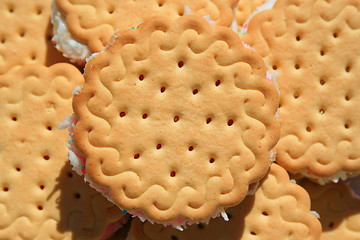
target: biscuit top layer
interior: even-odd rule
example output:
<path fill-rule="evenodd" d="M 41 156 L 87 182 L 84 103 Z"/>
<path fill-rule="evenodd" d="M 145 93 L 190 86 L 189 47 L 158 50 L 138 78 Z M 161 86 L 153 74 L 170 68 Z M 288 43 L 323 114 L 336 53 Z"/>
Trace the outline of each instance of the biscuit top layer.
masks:
<path fill-rule="evenodd" d="M 265 11 L 254 17 L 250 24 L 245 41 L 257 50 L 266 60 L 273 69 L 279 72 L 277 79 L 281 96 L 279 113 L 282 121 L 281 137 L 276 147 L 277 153 L 277 162 L 291 172 L 309 172 L 318 177 L 330 177 L 341 171 L 350 172 L 360 171 L 360 113 L 356 110 L 360 108 L 360 64 L 358 60 L 360 53 L 360 46 L 358 42 L 360 38 L 360 1 L 354 0 L 335 0 L 331 1 L 319 0 L 290 1 L 278 0 L 272 10 Z"/>
<path fill-rule="evenodd" d="M 191 220 L 199 220 L 209 218 L 222 207 L 238 204 L 247 194 L 249 184 L 259 180 L 267 171 L 270 163 L 269 151 L 277 141 L 279 125 L 274 116 L 277 107 L 278 95 L 274 86 L 265 79 L 265 66 L 260 56 L 243 46 L 236 33 L 224 27 L 211 27 L 202 17 L 186 16 L 173 21 L 160 17 L 144 23 L 137 29 L 124 30 L 115 37 L 112 44 L 103 52 L 92 58 L 86 65 L 85 72 L 86 83 L 83 90 L 74 97 L 73 106 L 79 121 L 75 128 L 74 137 L 77 148 L 87 157 L 86 168 L 90 178 L 96 183 L 110 190 L 111 197 L 121 208 L 142 210 L 148 218 L 161 222 L 181 217 Z"/>
<path fill-rule="evenodd" d="M 319 221 L 310 212 L 310 200 L 308 195 L 304 189 L 290 181 L 287 172 L 276 164 L 272 164 L 268 175 L 261 180 L 258 190 L 253 196 L 249 196 L 241 203 L 237 206 L 226 210 L 230 219 L 228 223 L 220 218 L 210 220 L 209 225 L 202 224 L 198 225 L 193 225 L 181 232 L 170 227 L 164 227 L 160 225 L 154 225 L 148 222 L 143 223 L 136 219 L 132 221 L 131 227 L 128 240 L 148 240 L 152 239 L 161 240 L 195 240 L 199 239 L 216 240 L 220 239 L 225 240 L 255 239 L 268 240 L 281 239 L 304 240 L 318 240 L 321 233 L 321 226 Z"/>
<path fill-rule="evenodd" d="M 233 9 L 236 4 L 236 0 L 167 0 L 123 0 L 119 1 L 107 0 L 88 1 L 80 0 L 55 0 L 59 9 L 65 17 L 71 36 L 78 41 L 89 46 L 91 52 L 96 52 L 101 51 L 110 39 L 115 30 L 120 29 L 124 29 L 130 27 L 135 27 L 140 23 L 149 18 L 155 16 L 166 16 L 174 19 L 175 18 L 184 15 L 184 7 L 188 6 L 193 14 L 202 16 L 209 15 L 213 21 L 217 21 L 216 25 L 226 26 L 230 26 L 233 19 Z"/>
<path fill-rule="evenodd" d="M 74 87 L 83 83 L 82 75 L 75 67 L 69 64 L 57 64 L 48 68 L 38 64 L 33 64 L 14 69 L 0 77 L 0 130 L 1 134 L 0 143 L 0 160 L 1 164 L 0 177 L 0 239 L 33 239 L 37 240 L 48 239 L 100 239 L 109 224 L 122 218 L 121 212 L 98 193 L 87 185 L 82 178 L 72 172 L 67 156 L 67 131 L 57 129 L 58 124 L 65 119 L 66 114 L 71 114 L 71 98 Z"/>

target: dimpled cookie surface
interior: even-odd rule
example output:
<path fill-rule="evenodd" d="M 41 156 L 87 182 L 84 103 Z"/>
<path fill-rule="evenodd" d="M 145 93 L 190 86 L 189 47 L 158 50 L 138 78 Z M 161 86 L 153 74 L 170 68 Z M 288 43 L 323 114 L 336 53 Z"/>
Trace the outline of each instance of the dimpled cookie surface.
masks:
<path fill-rule="evenodd" d="M 44 0 L 40 1 L 32 0 L 21 1 L 7 0 L 1 0 L 0 5 L 0 75 L 11 69 L 12 67 L 27 64 L 39 63 L 44 65 L 49 66 L 57 62 L 66 62 L 65 58 L 62 57 L 61 53 L 57 52 L 51 41 L 51 35 L 50 12 L 51 0 Z"/>
<path fill-rule="evenodd" d="M 109 191 L 110 198 L 122 209 L 140 211 L 149 219 L 159 222 L 173 221 L 179 218 L 191 221 L 205 220 L 217 213 L 225 206 L 232 206 L 239 203 L 246 195 L 250 184 L 257 181 L 267 173 L 270 164 L 269 151 L 277 141 L 279 125 L 274 115 L 277 108 L 278 98 L 277 91 L 270 81 L 265 79 L 265 67 L 262 59 L 251 50 L 244 47 L 236 34 L 226 27 L 211 27 L 202 17 L 186 16 L 173 21 L 163 17 L 154 18 L 135 29 L 124 30 L 114 37 L 112 44 L 103 52 L 91 58 L 85 68 L 86 83 L 82 91 L 74 97 L 74 111 L 79 120 L 74 131 L 75 146 L 86 156 L 86 177 Z"/>
<path fill-rule="evenodd" d="M 81 73 L 74 67 L 67 64 L 58 64 L 48 68 L 39 64 L 33 64 L 14 69 L 0 77 L 0 119 L 2 123 L 0 127 L 1 136 L 0 141 L 0 239 L 40 239 L 99 239 L 106 230 L 108 224 L 119 220 L 123 217 L 119 210 L 86 184 L 83 179 L 72 172 L 71 167 L 67 159 L 67 131 L 57 129 L 58 124 L 64 120 L 66 114 L 71 114 L 71 100 L 73 88 L 84 82 Z"/>
<path fill-rule="evenodd" d="M 277 79 L 281 96 L 279 114 L 282 122 L 281 137 L 276 147 L 277 155 L 277 162 L 289 171 L 307 176 L 323 183 L 358 174 L 360 170 L 360 126 L 359 122 L 360 112 L 356 110 L 360 107 L 360 82 L 358 77 L 360 73 L 360 63 L 358 59 L 360 48 L 358 41 L 360 37 L 360 2 L 356 0 L 306 0 L 302 1 L 296 0 L 278 0 L 272 10 L 265 11 L 257 15 L 251 21 L 245 41 L 253 47 L 262 55 L 272 69 L 278 71 Z"/>

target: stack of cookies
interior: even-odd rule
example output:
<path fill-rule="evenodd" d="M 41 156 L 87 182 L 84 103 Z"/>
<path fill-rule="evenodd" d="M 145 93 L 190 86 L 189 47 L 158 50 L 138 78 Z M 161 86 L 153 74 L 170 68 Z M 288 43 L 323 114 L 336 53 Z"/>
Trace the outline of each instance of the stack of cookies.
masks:
<path fill-rule="evenodd" d="M 356 0 L 276 0 L 259 1 L 239 0 L 122 0 L 47 0 L 42 2 L 5 0 L 0 6 L 0 117 L 3 121 L 0 139 L 0 239 L 86 239 L 169 240 L 224 239 L 228 240 L 273 239 L 360 239 L 360 111 L 359 73 L 360 2 Z"/>

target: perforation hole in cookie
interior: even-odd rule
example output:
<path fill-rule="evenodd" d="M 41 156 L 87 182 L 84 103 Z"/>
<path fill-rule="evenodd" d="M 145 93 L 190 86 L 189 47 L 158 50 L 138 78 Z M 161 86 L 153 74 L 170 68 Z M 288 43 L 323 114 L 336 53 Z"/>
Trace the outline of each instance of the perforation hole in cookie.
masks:
<path fill-rule="evenodd" d="M 206 120 L 206 124 L 210 124 L 212 120 L 211 116 L 210 118 L 209 116 Z"/>
<path fill-rule="evenodd" d="M 49 131 L 52 131 L 52 127 L 49 125 L 45 128 Z"/>
<path fill-rule="evenodd" d="M 4 185 L 3 190 L 4 192 L 8 192 L 9 191 L 9 187 L 5 186 Z"/>
<path fill-rule="evenodd" d="M 184 66 L 184 61 L 179 61 L 178 63 L 178 67 L 181 68 Z"/>
<path fill-rule="evenodd" d="M 194 149 L 194 147 L 193 146 L 189 146 L 188 151 L 193 151 Z"/>
<path fill-rule="evenodd" d="M 8 3 L 7 5 L 7 9 L 9 13 L 14 13 L 15 9 L 15 7 L 12 3 Z"/>
<path fill-rule="evenodd" d="M 41 15 L 43 12 L 43 7 L 41 6 L 36 6 L 36 13 L 37 15 Z"/>
<path fill-rule="evenodd" d="M 319 81 L 320 85 L 324 85 L 326 82 L 327 81 L 323 78 L 322 77 Z"/>
<path fill-rule="evenodd" d="M 307 132 L 311 132 L 312 130 L 310 126 L 307 126 L 306 129 Z"/>
<path fill-rule="evenodd" d="M 123 111 L 119 113 L 119 116 L 122 118 L 126 116 L 126 112 L 124 111 Z"/>
<path fill-rule="evenodd" d="M 278 66 L 277 68 L 277 65 L 274 65 L 272 66 L 273 70 L 277 70 Z"/>
<path fill-rule="evenodd" d="M 334 31 L 333 36 L 333 38 L 338 38 L 339 34 L 338 31 Z"/>
<path fill-rule="evenodd" d="M 162 148 L 162 144 L 159 143 L 156 145 L 156 149 L 159 150 Z"/>
<path fill-rule="evenodd" d="M 293 95 L 294 99 L 298 99 L 299 97 L 299 93 L 295 92 Z"/>
<path fill-rule="evenodd" d="M 351 70 L 351 65 L 349 64 L 345 67 L 345 70 L 348 74 Z"/>
<path fill-rule="evenodd" d="M 39 187 L 42 191 L 43 189 L 44 191 L 45 187 L 44 185 L 40 185 Z"/>
<path fill-rule="evenodd" d="M 269 213 L 267 211 L 263 211 L 262 214 L 264 216 L 269 216 Z"/>
<path fill-rule="evenodd" d="M 16 166 L 15 169 L 18 173 L 19 172 L 21 171 L 21 168 L 18 166 Z"/>
<path fill-rule="evenodd" d="M 49 160 L 50 158 L 50 156 L 48 155 L 44 155 L 43 158 L 45 160 Z"/>
<path fill-rule="evenodd" d="M 145 112 L 142 116 L 142 119 L 147 119 L 148 118 L 148 114 L 146 113 Z"/>
<path fill-rule="evenodd" d="M 166 91 L 166 87 L 164 86 L 163 85 L 160 89 L 160 92 L 163 93 Z"/>
<path fill-rule="evenodd" d="M 19 36 L 22 38 L 24 38 L 26 34 L 26 33 L 25 29 L 20 29 L 18 32 Z"/>
<path fill-rule="evenodd" d="M 174 115 L 174 122 L 178 122 L 180 118 L 178 118 L 180 117 L 176 115 L 175 117 Z"/>
<path fill-rule="evenodd" d="M 175 171 L 171 171 L 170 175 L 171 177 L 175 177 L 176 176 L 176 172 Z"/>
<path fill-rule="evenodd" d="M 325 49 L 321 49 L 320 51 L 320 55 L 323 56 L 324 56 L 326 52 L 325 53 Z"/>
<path fill-rule="evenodd" d="M 233 119 L 229 119 L 227 123 L 228 126 L 232 126 L 234 124 L 234 120 Z"/>
<path fill-rule="evenodd" d="M 80 199 L 81 197 L 80 193 L 74 193 L 74 198 L 76 199 Z"/>
<path fill-rule="evenodd" d="M 11 117 L 12 121 L 17 121 L 18 119 L 16 115 L 12 115 Z"/>
<path fill-rule="evenodd" d="M 163 6 L 164 2 L 161 0 L 162 1 L 158 1 L 158 6 L 161 7 Z"/>
<path fill-rule="evenodd" d="M 255 231 L 251 231 L 250 234 L 255 236 L 256 235 L 257 235 Z"/>
<path fill-rule="evenodd" d="M 322 115 L 326 112 L 325 111 L 322 107 L 319 111 L 319 114 Z"/>
<path fill-rule="evenodd" d="M 140 76 L 139 74 L 139 80 L 142 81 L 143 81 L 145 77 L 142 73 Z"/>
<path fill-rule="evenodd" d="M 216 160 L 212 157 L 211 159 L 210 157 L 209 163 L 214 163 L 215 161 Z"/>
<path fill-rule="evenodd" d="M 350 96 L 348 95 L 346 95 L 345 98 L 346 101 L 350 101 Z"/>
<path fill-rule="evenodd" d="M 137 152 L 134 156 L 134 159 L 139 159 L 140 158 L 140 154 L 138 153 Z"/>
<path fill-rule="evenodd" d="M 115 11 L 115 6 L 114 5 L 110 5 L 107 11 L 108 11 L 109 14 L 113 14 Z"/>
<path fill-rule="evenodd" d="M 296 36 L 296 41 L 300 41 L 301 40 L 301 36 L 299 35 Z"/>
<path fill-rule="evenodd" d="M 30 56 L 31 60 L 33 60 L 33 61 L 37 59 L 36 53 L 34 51 L 33 54 L 32 52 Z"/>
<path fill-rule="evenodd" d="M 344 126 L 345 129 L 349 129 L 350 128 L 350 124 L 349 123 L 345 123 Z"/>
<path fill-rule="evenodd" d="M 193 89 L 192 93 L 194 94 L 192 95 L 195 95 L 200 91 L 197 89 Z"/>
<path fill-rule="evenodd" d="M 294 66 L 296 70 L 299 70 L 300 68 L 300 64 L 298 63 L 297 62 Z"/>
<path fill-rule="evenodd" d="M 43 206 L 42 205 L 38 205 L 37 208 L 40 212 L 41 211 L 43 210 Z"/>
<path fill-rule="evenodd" d="M 215 83 L 216 88 L 217 87 L 221 84 L 221 80 L 217 80 Z"/>

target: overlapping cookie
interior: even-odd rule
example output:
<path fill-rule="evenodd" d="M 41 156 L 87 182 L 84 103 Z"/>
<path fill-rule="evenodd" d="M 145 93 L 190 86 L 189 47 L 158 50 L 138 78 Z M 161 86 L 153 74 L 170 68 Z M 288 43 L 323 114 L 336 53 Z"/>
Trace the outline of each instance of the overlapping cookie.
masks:
<path fill-rule="evenodd" d="M 0 74 L 4 73 L 15 66 L 34 63 L 40 63 L 49 66 L 56 62 L 65 62 L 66 60 L 55 48 L 51 42 L 50 10 L 51 0 L 36 1 L 32 0 L 19 0 L 15 1 L 11 0 L 1 0 L 0 5 Z"/>
<path fill-rule="evenodd" d="M 274 70 L 278 71 L 277 81 L 279 85 L 280 95 L 280 117 L 282 121 L 281 137 L 276 147 L 278 163 L 292 173 L 297 173 L 322 183 L 344 179 L 360 173 L 360 127 L 359 122 L 360 112 L 356 110 L 360 107 L 360 82 L 358 76 L 360 72 L 360 65 L 357 59 L 360 54 L 360 46 L 358 42 L 360 35 L 360 2 L 356 0 L 334 0 L 330 1 L 320 0 L 278 0 L 273 9 L 262 12 L 255 16 L 251 21 L 245 41 L 257 50 Z"/>
<path fill-rule="evenodd" d="M 210 16 L 210 19 L 216 21 L 216 25 L 230 26 L 233 20 L 234 15 L 233 10 L 236 4 L 237 0 L 199 0 L 195 1 L 189 0 L 142 0 L 138 1 L 126 0 L 119 1 L 103 0 L 87 1 L 54 0 L 54 5 L 52 17 L 52 21 L 54 25 L 54 40 L 58 49 L 63 52 L 65 56 L 80 64 L 85 62 L 85 60 L 92 53 L 101 51 L 107 44 L 116 29 L 123 29 L 136 26 L 148 18 L 159 15 L 175 18 L 186 14 L 185 7 L 188 7 L 192 14 L 204 16 Z"/>
<path fill-rule="evenodd" d="M 181 232 L 169 227 L 164 227 L 160 225 L 154 225 L 148 222 L 143 223 L 136 219 L 132 221 L 130 231 L 127 240 L 151 240 L 149 239 L 164 240 L 172 239 L 181 240 L 195 240 L 199 239 L 216 240 L 220 239 L 225 240 L 256 239 L 266 240 L 283 239 L 302 240 L 319 239 L 321 232 L 321 227 L 320 223 L 317 219 L 310 211 L 310 200 L 308 195 L 304 189 L 290 181 L 286 171 L 276 164 L 272 164 L 269 174 L 265 178 L 261 180 L 259 188 L 253 196 L 248 196 L 242 203 L 237 206 L 227 210 L 230 219 L 229 222 L 225 222 L 220 219 L 211 220 L 208 225 L 194 225 Z"/>
<path fill-rule="evenodd" d="M 75 86 L 83 83 L 82 74 L 74 67 L 67 64 L 56 64 L 49 68 L 37 64 L 33 64 L 13 69 L 0 77 L 0 130 L 1 134 L 0 141 L 0 239 L 99 239 L 103 236 L 105 238 L 118 229 L 124 219 L 122 214 L 117 207 L 112 205 L 97 192 L 85 184 L 82 178 L 73 173 L 67 159 L 67 132 L 57 129 L 58 124 L 62 121 L 65 115 L 70 113 L 72 92 Z"/>
<path fill-rule="evenodd" d="M 245 48 L 237 34 L 225 27 L 212 26 L 201 17 L 185 16 L 173 21 L 164 17 L 156 17 L 140 25 L 138 29 L 129 29 L 118 32 L 104 52 L 92 55 L 85 68 L 85 86 L 75 93 L 73 104 L 75 115 L 70 125 L 75 142 L 70 151 L 70 160 L 79 174 L 85 173 L 85 179 L 91 182 L 92 186 L 103 193 L 122 209 L 142 219 L 172 225 L 176 227 L 201 221 L 205 222 L 221 213 L 226 220 L 225 208 L 236 205 L 244 199 L 251 184 L 255 183 L 267 173 L 270 163 L 269 152 L 277 141 L 280 126 L 274 115 L 278 105 L 278 93 L 272 83 L 265 79 L 266 68 L 262 58 L 251 49 Z"/>
<path fill-rule="evenodd" d="M 356 240 L 360 239 L 360 198 L 355 196 L 345 182 L 341 181 L 338 183 L 331 183 L 325 186 L 320 186 L 308 181 L 305 181 L 300 184 L 307 190 L 310 195 L 313 209 L 317 211 L 321 216 L 320 220 L 322 225 L 323 231 L 321 236 L 321 240 L 336 240 L 341 239 L 352 240 Z"/>

